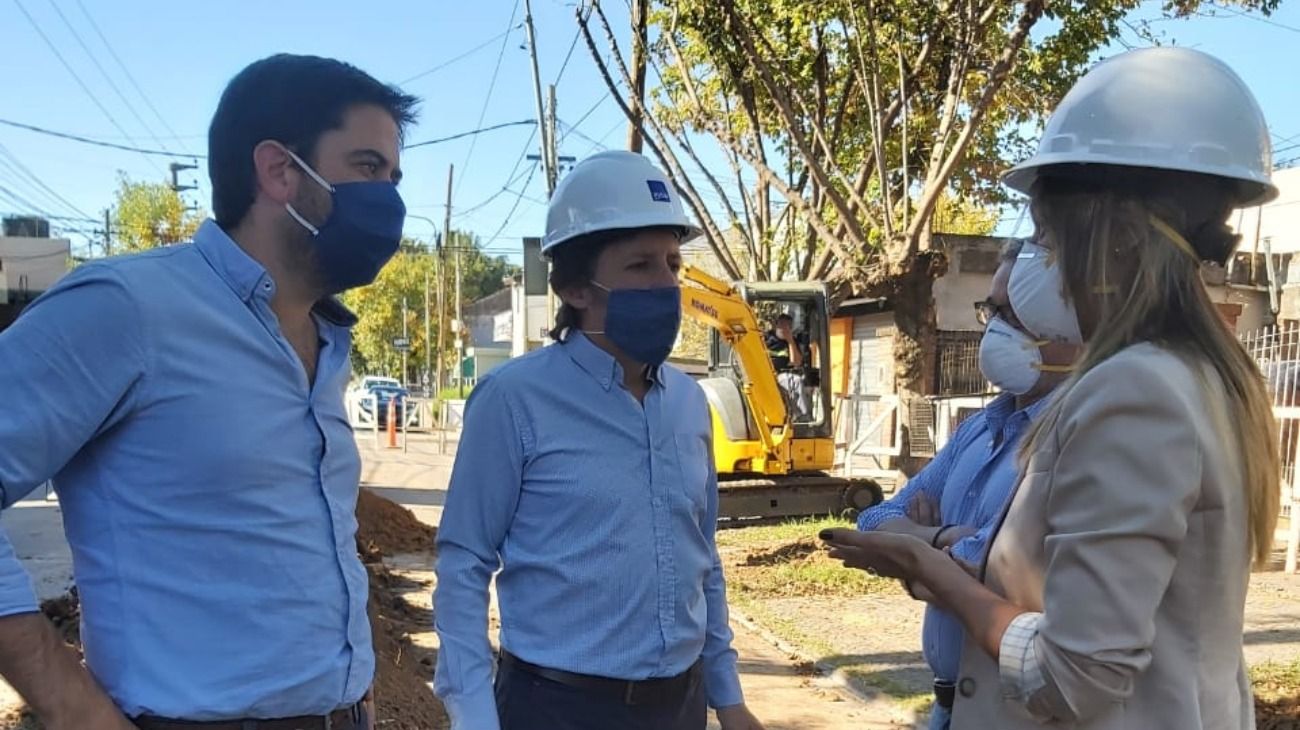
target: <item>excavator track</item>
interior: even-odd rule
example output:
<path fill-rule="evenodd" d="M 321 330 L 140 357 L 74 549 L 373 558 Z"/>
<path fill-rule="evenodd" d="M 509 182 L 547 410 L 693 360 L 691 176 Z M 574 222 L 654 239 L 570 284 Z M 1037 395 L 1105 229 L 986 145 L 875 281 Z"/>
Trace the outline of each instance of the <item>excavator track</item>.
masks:
<path fill-rule="evenodd" d="M 880 502 L 883 498 L 883 491 L 878 483 L 870 479 L 841 477 L 824 474 L 766 476 L 748 475 L 719 481 L 720 519 L 734 521 L 748 521 L 807 516 L 843 515 L 851 516 Z"/>

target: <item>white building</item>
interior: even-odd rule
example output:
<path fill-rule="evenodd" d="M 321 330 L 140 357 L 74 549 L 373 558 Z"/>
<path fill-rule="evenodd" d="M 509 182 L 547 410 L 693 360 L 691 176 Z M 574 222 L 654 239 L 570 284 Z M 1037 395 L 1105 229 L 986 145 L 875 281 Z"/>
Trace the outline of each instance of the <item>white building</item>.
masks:
<path fill-rule="evenodd" d="M 0 242 L 0 330 L 11 323 L 28 303 L 55 284 L 68 270 L 71 259 L 71 244 L 69 240 L 49 237 L 49 227 L 47 221 L 31 218 L 9 218 L 4 220 Z"/>

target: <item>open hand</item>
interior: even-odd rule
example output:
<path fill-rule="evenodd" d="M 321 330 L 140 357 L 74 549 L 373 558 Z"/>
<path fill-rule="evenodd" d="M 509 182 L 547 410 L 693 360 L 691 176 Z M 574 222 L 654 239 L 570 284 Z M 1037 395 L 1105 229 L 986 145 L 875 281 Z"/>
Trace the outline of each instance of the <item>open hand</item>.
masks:
<path fill-rule="evenodd" d="M 877 531 L 865 532 L 849 529 L 822 530 L 819 537 L 828 544 L 830 557 L 843 562 L 846 567 L 856 568 L 875 575 L 911 581 L 915 579 L 924 551 L 938 553 L 922 540 L 913 536 Z"/>

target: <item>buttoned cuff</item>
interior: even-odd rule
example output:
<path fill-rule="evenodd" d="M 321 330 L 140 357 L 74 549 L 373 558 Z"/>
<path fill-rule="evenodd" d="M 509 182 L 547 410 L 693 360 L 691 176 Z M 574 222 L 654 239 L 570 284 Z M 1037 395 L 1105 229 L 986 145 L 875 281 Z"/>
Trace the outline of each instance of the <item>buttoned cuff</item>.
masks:
<path fill-rule="evenodd" d="M 706 674 L 706 691 L 709 705 L 715 709 L 719 709 L 744 704 L 744 699 L 739 677 L 733 662 L 730 667 L 726 669 L 711 671 Z"/>
<path fill-rule="evenodd" d="M 1047 684 L 1034 646 L 1044 614 L 1036 612 L 1025 612 L 1016 617 L 1005 631 L 1000 644 L 999 665 L 1002 694 L 1005 699 L 1025 706 L 1032 696 Z"/>

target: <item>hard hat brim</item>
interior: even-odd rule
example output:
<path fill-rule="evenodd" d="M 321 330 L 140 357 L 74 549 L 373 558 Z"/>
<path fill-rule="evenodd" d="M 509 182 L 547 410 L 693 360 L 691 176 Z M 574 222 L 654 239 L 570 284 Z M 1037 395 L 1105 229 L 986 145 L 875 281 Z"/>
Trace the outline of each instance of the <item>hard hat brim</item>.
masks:
<path fill-rule="evenodd" d="M 684 244 L 705 234 L 702 228 L 693 224 L 667 220 L 661 215 L 647 215 L 639 218 L 625 216 L 618 220 L 618 225 L 609 225 L 597 223 L 589 223 L 573 226 L 555 235 L 552 240 L 544 241 L 540 254 L 545 259 L 550 259 L 554 250 L 574 240 L 591 234 L 617 230 L 632 231 L 653 228 L 674 228 L 682 231 L 678 239 Z"/>
<path fill-rule="evenodd" d="M 1029 197 L 1036 181 L 1044 169 L 1096 165 L 1195 173 L 1229 180 L 1238 184 L 1239 193 L 1235 206 L 1242 208 L 1263 205 L 1277 198 L 1280 191 L 1270 180 L 1243 170 L 1236 174 L 1221 167 L 1204 167 L 1180 161 L 1170 161 L 1152 160 L 1137 164 L 1130 158 L 1111 157 L 1098 154 L 1039 154 L 1017 165 L 1004 173 L 1001 178 L 1002 184 Z"/>

